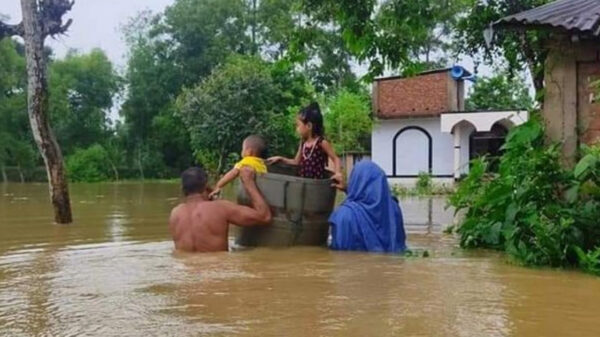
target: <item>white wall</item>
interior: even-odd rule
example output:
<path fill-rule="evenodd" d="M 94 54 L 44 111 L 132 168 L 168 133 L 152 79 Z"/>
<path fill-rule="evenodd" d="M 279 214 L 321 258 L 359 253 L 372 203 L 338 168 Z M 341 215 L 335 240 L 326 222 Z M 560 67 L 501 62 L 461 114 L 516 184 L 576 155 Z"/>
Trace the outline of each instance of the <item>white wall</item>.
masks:
<path fill-rule="evenodd" d="M 469 165 L 470 159 L 469 155 L 470 149 L 470 135 L 475 132 L 475 128 L 471 124 L 467 123 L 462 123 L 460 130 L 461 134 L 461 142 L 460 147 L 461 145 L 460 171 L 461 175 L 466 175 L 469 171 Z"/>
<path fill-rule="evenodd" d="M 426 130 L 432 138 L 432 175 L 437 176 L 453 176 L 453 168 L 454 149 L 452 133 L 441 133 L 440 118 L 427 118 L 380 120 L 376 123 L 372 135 L 372 160 L 383 168 L 388 176 L 393 176 L 393 139 L 399 131 L 406 127 L 415 126 Z M 396 164 L 396 175 L 417 175 L 422 171 L 427 171 L 428 143 L 427 137 L 421 132 L 414 130 L 408 130 L 399 135 L 396 140 L 397 147 Z M 468 154 L 468 136 L 466 142 L 466 147 L 462 150 Z"/>

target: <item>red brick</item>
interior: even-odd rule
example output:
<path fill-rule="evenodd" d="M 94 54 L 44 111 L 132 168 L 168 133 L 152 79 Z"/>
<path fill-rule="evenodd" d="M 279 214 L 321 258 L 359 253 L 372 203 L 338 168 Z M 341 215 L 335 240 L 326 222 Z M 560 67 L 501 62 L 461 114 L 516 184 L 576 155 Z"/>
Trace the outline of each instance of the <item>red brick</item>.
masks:
<path fill-rule="evenodd" d="M 397 78 L 379 79 L 376 83 L 374 97 L 377 102 L 374 102 L 375 114 L 380 118 L 398 118 L 432 116 L 437 116 L 443 112 L 453 111 L 450 106 L 449 87 L 450 83 L 448 71 L 440 71 L 407 78 Z"/>

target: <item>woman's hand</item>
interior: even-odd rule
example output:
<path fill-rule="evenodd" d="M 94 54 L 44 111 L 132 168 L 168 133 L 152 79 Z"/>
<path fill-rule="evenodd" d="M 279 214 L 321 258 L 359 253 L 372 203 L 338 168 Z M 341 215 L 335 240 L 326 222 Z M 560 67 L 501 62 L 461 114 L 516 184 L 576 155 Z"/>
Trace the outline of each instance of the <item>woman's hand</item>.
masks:
<path fill-rule="evenodd" d="M 345 185 L 343 177 L 341 173 L 336 173 L 331 177 L 332 183 L 332 185 L 331 186 L 345 192 L 346 190 L 346 185 Z"/>
<path fill-rule="evenodd" d="M 275 157 L 271 157 L 266 160 L 267 164 L 271 165 L 279 162 L 283 161 L 284 158 L 280 156 L 273 156 Z"/>

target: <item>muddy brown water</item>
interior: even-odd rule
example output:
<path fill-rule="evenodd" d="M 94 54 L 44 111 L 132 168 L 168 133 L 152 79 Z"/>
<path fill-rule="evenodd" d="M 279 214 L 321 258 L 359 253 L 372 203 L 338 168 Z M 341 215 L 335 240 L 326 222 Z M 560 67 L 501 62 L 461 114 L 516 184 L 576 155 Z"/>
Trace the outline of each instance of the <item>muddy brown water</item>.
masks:
<path fill-rule="evenodd" d="M 408 245 L 417 251 L 428 250 L 430 258 L 407 258 L 398 256 L 332 252 L 322 248 L 259 249 L 237 252 L 194 255 L 175 253 L 167 231 L 166 218 L 179 196 L 178 185 L 164 183 L 80 184 L 71 186 L 76 223 L 69 226 L 53 226 L 45 184 L 0 184 L 0 336 L 600 336 L 600 279 L 577 272 L 524 268 L 507 263 L 503 256 L 494 252 L 460 250 L 454 238 L 440 232 L 452 220 L 451 212 L 444 211 L 444 199 L 408 199 L 401 201 L 407 222 Z"/>

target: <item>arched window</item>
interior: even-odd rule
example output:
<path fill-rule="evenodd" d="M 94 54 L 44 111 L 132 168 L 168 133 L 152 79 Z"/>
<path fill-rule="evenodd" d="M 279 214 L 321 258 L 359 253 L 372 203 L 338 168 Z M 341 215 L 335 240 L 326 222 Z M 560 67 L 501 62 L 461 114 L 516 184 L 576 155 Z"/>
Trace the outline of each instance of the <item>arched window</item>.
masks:
<path fill-rule="evenodd" d="M 432 148 L 432 137 L 426 130 L 418 126 L 409 126 L 400 130 L 393 138 L 393 155 L 392 153 L 393 163 L 392 172 L 394 177 L 413 176 L 417 176 L 420 172 L 432 173 L 432 163 L 433 159 Z"/>

